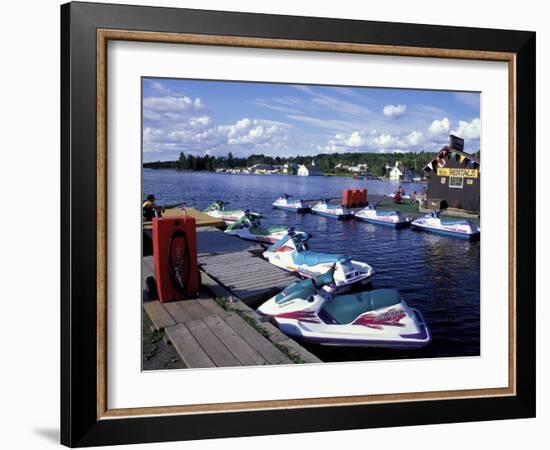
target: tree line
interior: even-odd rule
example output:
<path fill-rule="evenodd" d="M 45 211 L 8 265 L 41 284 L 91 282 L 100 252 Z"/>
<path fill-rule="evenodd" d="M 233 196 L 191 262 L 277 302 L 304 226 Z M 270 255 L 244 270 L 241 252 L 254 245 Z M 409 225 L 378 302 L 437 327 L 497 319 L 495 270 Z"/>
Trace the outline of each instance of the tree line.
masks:
<path fill-rule="evenodd" d="M 179 170 L 204 171 L 214 171 L 218 169 L 230 169 L 251 167 L 256 164 L 264 164 L 274 166 L 281 166 L 285 164 L 310 165 L 314 162 L 321 168 L 324 173 L 345 173 L 349 170 L 344 166 L 355 166 L 367 163 L 369 172 L 377 176 L 382 176 L 386 174 L 386 166 L 394 166 L 397 160 L 401 166 L 419 173 L 427 163 L 434 157 L 436 153 L 423 151 L 415 153 L 342 153 L 320 154 L 312 156 L 304 156 L 276 157 L 260 154 L 254 154 L 243 158 L 234 156 L 231 152 L 224 156 L 195 156 L 181 152 L 179 158 L 173 161 L 166 161 L 148 162 L 143 164 L 143 168 L 160 169 L 169 168 Z"/>

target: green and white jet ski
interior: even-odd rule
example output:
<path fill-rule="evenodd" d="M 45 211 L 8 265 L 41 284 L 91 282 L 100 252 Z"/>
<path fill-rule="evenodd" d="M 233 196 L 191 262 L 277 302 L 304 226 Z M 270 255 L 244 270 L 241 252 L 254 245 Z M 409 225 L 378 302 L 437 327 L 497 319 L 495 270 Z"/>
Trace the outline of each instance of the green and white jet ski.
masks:
<path fill-rule="evenodd" d="M 288 230 L 286 227 L 280 226 L 271 226 L 265 227 L 261 225 L 261 219 L 263 215 L 246 210 L 241 218 L 229 225 L 225 232 L 225 233 L 239 237 L 248 240 L 271 244 L 280 240 L 287 234 Z"/>
<path fill-rule="evenodd" d="M 226 210 L 225 206 L 229 204 L 229 202 L 225 202 L 221 200 L 217 200 L 209 205 L 203 212 L 213 217 L 218 218 L 228 223 L 235 222 L 242 218 L 244 214 L 244 210 Z"/>

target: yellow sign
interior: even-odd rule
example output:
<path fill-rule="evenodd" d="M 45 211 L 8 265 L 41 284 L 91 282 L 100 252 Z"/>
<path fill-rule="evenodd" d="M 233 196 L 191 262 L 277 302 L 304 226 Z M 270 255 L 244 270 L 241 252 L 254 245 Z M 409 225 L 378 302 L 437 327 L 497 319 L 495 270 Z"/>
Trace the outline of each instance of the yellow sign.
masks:
<path fill-rule="evenodd" d="M 437 176 L 453 176 L 469 178 L 478 178 L 478 169 L 472 169 L 450 168 L 437 168 Z"/>

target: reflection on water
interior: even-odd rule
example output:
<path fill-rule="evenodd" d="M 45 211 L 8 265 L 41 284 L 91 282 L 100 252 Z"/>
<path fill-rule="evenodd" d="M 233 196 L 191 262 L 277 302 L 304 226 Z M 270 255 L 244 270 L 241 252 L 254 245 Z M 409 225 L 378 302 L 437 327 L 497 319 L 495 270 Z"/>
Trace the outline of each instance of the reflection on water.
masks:
<path fill-rule="evenodd" d="M 217 198 L 230 201 L 230 208 L 248 208 L 266 215 L 265 224 L 270 225 L 282 225 L 312 232 L 314 237 L 310 242 L 312 250 L 346 254 L 369 263 L 377 270 L 372 282 L 373 288 L 391 287 L 399 289 L 408 304 L 421 310 L 433 334 L 433 342 L 424 349 L 402 351 L 378 349 L 344 349 L 307 345 L 308 349 L 325 361 L 331 361 L 479 355 L 480 317 L 479 298 L 480 286 L 480 244 L 408 229 L 398 230 L 357 221 L 337 221 L 310 214 L 296 214 L 272 209 L 271 203 L 282 191 L 299 198 L 339 197 L 343 188 L 367 188 L 371 194 L 386 194 L 392 192 L 400 183 L 371 180 L 355 180 L 336 177 L 303 177 L 271 175 L 236 175 L 205 173 L 185 173 L 169 170 L 143 170 L 143 193 L 155 193 L 160 204 L 184 201 L 200 210 Z M 407 192 L 421 189 L 423 185 L 416 183 L 401 183 Z"/>

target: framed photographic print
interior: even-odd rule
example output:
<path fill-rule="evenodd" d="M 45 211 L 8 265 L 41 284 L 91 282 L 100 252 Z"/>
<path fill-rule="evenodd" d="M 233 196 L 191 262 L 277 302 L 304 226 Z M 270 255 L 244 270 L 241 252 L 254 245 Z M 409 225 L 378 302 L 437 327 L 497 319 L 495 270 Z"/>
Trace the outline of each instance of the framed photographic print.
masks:
<path fill-rule="evenodd" d="M 534 151 L 535 143 L 535 33 L 529 32 L 85 3 L 62 5 L 62 203 L 71 205 L 62 212 L 62 444 L 84 446 L 532 417 L 535 413 Z"/>

